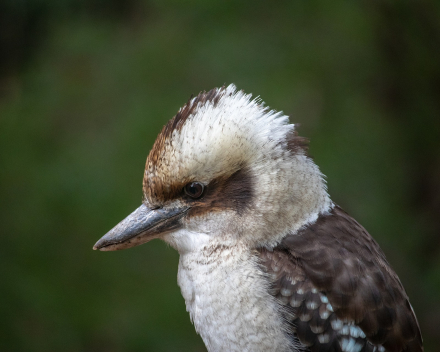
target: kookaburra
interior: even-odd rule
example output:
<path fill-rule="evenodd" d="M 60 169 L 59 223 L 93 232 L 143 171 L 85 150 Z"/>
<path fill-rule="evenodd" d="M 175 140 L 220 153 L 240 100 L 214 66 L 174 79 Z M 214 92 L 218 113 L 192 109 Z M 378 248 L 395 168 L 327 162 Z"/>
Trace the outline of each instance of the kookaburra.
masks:
<path fill-rule="evenodd" d="M 423 351 L 421 333 L 413 310 L 400 280 L 388 263 L 380 247 L 364 228 L 330 199 L 323 174 L 307 153 L 307 139 L 298 136 L 295 125 L 289 124 L 287 116 L 266 107 L 262 102 L 230 85 L 199 94 L 186 103 L 161 131 L 147 158 L 143 181 L 143 200 L 141 206 L 97 242 L 93 249 L 111 251 L 133 247 L 157 238 L 164 240 L 179 252 L 178 282 L 190 316 L 208 351 L 279 351 L 308 351 L 376 352 Z"/>

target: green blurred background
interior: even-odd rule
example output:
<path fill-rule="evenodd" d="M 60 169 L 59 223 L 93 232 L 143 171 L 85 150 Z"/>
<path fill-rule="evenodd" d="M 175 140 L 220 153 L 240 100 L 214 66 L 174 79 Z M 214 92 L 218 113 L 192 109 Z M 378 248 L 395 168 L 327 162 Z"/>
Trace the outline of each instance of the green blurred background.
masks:
<path fill-rule="evenodd" d="M 311 139 L 311 154 L 327 176 L 331 197 L 365 226 L 380 244 L 405 286 L 418 317 L 428 351 L 437 351 L 440 341 L 440 1 L 247 1 L 1 0 L 0 5 L 0 200 L 0 240 L 0 351 L 206 351 L 191 324 L 176 282 L 178 254 L 159 240 L 127 251 L 105 253 L 91 251 L 95 241 L 140 204 L 142 175 L 146 157 L 159 130 L 194 93 L 230 83 L 261 97 L 268 105 L 291 116 L 291 121 L 301 123 L 301 134 Z"/>

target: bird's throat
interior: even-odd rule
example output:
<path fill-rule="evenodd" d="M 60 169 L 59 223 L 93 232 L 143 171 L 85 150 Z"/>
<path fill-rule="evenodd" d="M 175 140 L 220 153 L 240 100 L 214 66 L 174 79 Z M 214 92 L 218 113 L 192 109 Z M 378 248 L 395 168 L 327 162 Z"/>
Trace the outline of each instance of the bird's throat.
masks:
<path fill-rule="evenodd" d="M 268 282 L 263 272 L 258 268 L 257 259 L 254 253 L 248 249 L 221 245 L 213 245 L 180 256 L 178 280 L 189 313 L 197 331 L 201 336 L 209 351 L 290 351 L 291 346 L 288 338 L 284 333 L 283 321 L 280 308 L 268 291 Z"/>

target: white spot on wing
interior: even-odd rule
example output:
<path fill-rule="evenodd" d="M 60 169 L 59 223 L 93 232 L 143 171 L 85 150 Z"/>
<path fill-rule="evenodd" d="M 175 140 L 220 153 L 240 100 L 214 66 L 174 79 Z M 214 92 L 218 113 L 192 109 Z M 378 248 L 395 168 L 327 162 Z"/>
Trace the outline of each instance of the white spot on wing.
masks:
<path fill-rule="evenodd" d="M 320 315 L 321 319 L 325 319 L 324 320 L 328 318 L 330 314 L 328 310 L 325 310 L 321 312 Z"/>
<path fill-rule="evenodd" d="M 363 344 L 357 343 L 356 342 L 352 349 L 352 352 L 360 352 L 362 350 L 363 346 Z"/>
<path fill-rule="evenodd" d="M 286 297 L 288 297 L 292 295 L 292 290 L 285 288 L 281 288 L 280 292 L 281 294 L 282 295 Z"/>
<path fill-rule="evenodd" d="M 340 331 L 340 334 L 345 335 L 349 335 L 349 327 L 350 326 L 344 325 Z"/>
<path fill-rule="evenodd" d="M 302 301 L 303 300 L 299 300 L 293 299 L 290 301 L 290 305 L 293 307 L 299 307 L 301 305 Z"/>
<path fill-rule="evenodd" d="M 309 301 L 306 303 L 306 307 L 309 309 L 313 310 L 317 308 L 318 306 L 319 305 L 315 302 L 313 301 Z"/>
<path fill-rule="evenodd" d="M 330 335 L 328 334 L 321 334 L 316 337 L 318 337 L 318 341 L 322 344 L 328 343 L 330 340 Z"/>
<path fill-rule="evenodd" d="M 331 325 L 333 329 L 333 330 L 338 331 L 342 328 L 343 324 L 341 320 L 337 319 L 336 319 L 332 321 L 331 320 Z"/>
<path fill-rule="evenodd" d="M 363 334 L 365 338 L 365 335 L 361 329 L 358 327 L 353 325 L 351 326 L 350 327 L 350 335 L 356 338 L 361 336 Z"/>

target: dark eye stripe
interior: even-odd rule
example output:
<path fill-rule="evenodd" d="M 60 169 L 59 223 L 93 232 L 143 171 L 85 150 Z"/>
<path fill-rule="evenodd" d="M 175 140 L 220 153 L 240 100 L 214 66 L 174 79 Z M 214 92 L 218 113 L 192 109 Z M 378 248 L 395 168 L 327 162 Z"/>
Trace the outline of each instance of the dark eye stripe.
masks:
<path fill-rule="evenodd" d="M 196 199 L 200 198 L 203 194 L 204 189 L 204 185 L 201 183 L 197 182 L 193 182 L 188 184 L 184 187 L 184 190 L 185 194 L 194 199 Z"/>

